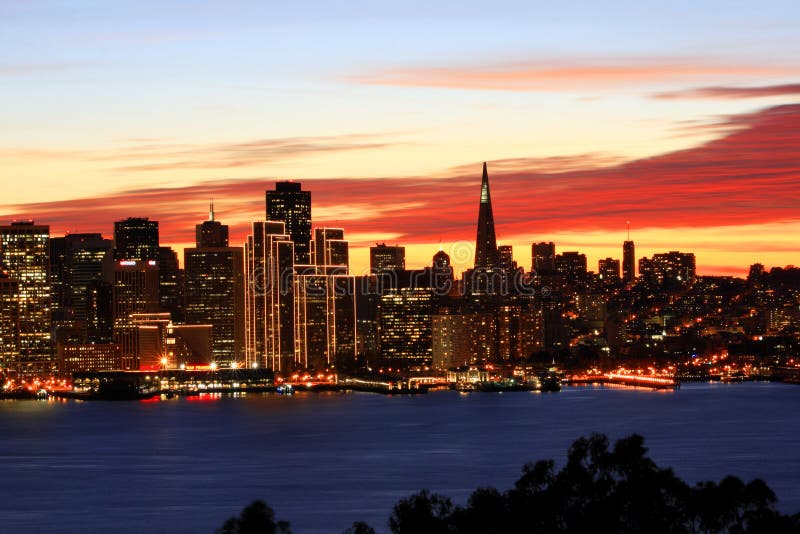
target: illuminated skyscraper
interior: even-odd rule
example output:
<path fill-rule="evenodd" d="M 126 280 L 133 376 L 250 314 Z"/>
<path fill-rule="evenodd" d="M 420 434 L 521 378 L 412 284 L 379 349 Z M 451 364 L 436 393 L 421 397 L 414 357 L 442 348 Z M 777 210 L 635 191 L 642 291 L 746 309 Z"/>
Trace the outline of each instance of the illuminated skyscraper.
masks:
<path fill-rule="evenodd" d="M 51 260 L 51 279 L 53 290 L 53 311 L 54 319 L 77 321 L 85 324 L 88 316 L 88 293 L 90 285 L 103 279 L 103 263 L 112 248 L 112 240 L 102 238 L 102 234 L 69 234 L 64 237 L 50 238 Z"/>
<path fill-rule="evenodd" d="M 19 283 L 15 280 L 11 279 L 7 272 L 0 270 L 0 370 L 16 369 L 20 354 L 20 323 L 19 318 L 20 306 Z"/>
<path fill-rule="evenodd" d="M 355 278 L 349 274 L 349 244 L 344 238 L 344 230 L 340 228 L 314 228 L 314 239 L 311 243 L 311 266 L 297 266 L 294 279 L 295 295 L 295 339 L 297 350 L 297 366 L 316 368 L 353 361 L 356 355 L 356 295 Z"/>
<path fill-rule="evenodd" d="M 246 358 L 249 365 L 254 364 L 267 367 L 275 371 L 286 371 L 291 369 L 295 360 L 294 315 L 294 244 L 285 232 L 285 224 L 281 221 L 258 221 L 253 223 L 252 230 L 245 245 L 245 278 L 246 282 L 245 319 Z"/>
<path fill-rule="evenodd" d="M 322 227 L 314 229 L 314 238 L 311 244 L 311 258 L 312 264 L 320 268 L 327 274 L 347 274 L 349 265 L 349 244 L 344 238 L 344 230 L 340 228 L 333 228 Z"/>
<path fill-rule="evenodd" d="M 147 218 L 130 218 L 114 222 L 114 233 L 115 259 L 120 260 L 145 261 L 158 259 L 159 238 L 158 221 L 151 221 Z"/>
<path fill-rule="evenodd" d="M 274 221 L 281 221 L 285 223 L 285 233 L 289 235 L 295 249 L 295 258 L 294 263 L 301 264 L 308 264 L 311 260 L 310 256 L 311 226 L 311 192 L 302 190 L 300 183 L 284 181 L 277 182 L 275 190 L 266 192 L 266 212 L 267 220 Z"/>
<path fill-rule="evenodd" d="M 377 243 L 375 247 L 370 247 L 370 268 L 371 272 L 376 272 L 390 270 L 405 270 L 405 248 L 400 246 L 388 246 L 384 243 Z"/>
<path fill-rule="evenodd" d="M 19 358 L 14 367 L 23 374 L 49 374 L 55 371 L 56 361 L 51 345 L 51 293 L 49 260 L 49 225 L 35 225 L 32 220 L 0 226 L 0 263 L 8 273 L 8 277 L 18 283 L 19 307 Z"/>
<path fill-rule="evenodd" d="M 341 363 L 348 363 L 354 361 L 356 354 L 356 308 L 355 277 L 347 274 L 326 274 L 322 268 L 314 266 L 299 269 L 294 279 L 295 289 L 295 335 L 297 350 L 297 366 L 316 369 Z"/>
<path fill-rule="evenodd" d="M 476 269 L 483 268 L 493 268 L 499 266 L 499 261 L 490 192 L 487 167 L 484 161 L 481 187 L 478 222 L 476 242 L 475 263 L 474 265 Z"/>
<path fill-rule="evenodd" d="M 223 364 L 245 361 L 245 304 L 244 250 L 240 247 L 227 247 L 228 226 L 213 220 L 213 210 L 210 215 L 212 219 L 197 226 L 197 247 L 184 249 L 184 260 L 186 287 L 186 323 L 192 325 L 212 324 L 212 342 L 214 361 Z"/>
<path fill-rule="evenodd" d="M 115 327 L 130 324 L 130 315 L 134 313 L 158 313 L 160 308 L 159 297 L 159 283 L 158 268 L 154 260 L 143 262 L 132 260 L 122 260 L 111 263 L 110 272 L 106 273 L 107 279 L 112 285 L 112 307 Z"/>
<path fill-rule="evenodd" d="M 667 253 L 655 254 L 651 259 L 644 257 L 640 259 L 639 265 L 640 277 L 647 282 L 651 284 L 672 284 L 685 285 L 693 282 L 696 275 L 696 261 L 694 253 L 684 253 L 676 251 L 672 251 Z"/>

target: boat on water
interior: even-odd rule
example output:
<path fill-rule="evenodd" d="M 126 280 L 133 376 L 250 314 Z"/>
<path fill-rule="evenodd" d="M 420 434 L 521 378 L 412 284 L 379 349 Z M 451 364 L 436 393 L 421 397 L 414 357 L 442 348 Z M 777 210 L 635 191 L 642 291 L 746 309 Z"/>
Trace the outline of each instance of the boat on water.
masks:
<path fill-rule="evenodd" d="M 561 390 L 562 382 L 561 373 L 555 368 L 550 368 L 539 376 L 540 387 L 541 392 L 556 392 Z"/>

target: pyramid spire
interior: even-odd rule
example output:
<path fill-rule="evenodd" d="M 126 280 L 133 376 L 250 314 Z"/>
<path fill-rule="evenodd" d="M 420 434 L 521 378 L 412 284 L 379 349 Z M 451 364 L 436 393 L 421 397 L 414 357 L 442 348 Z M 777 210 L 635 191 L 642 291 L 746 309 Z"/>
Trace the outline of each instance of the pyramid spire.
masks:
<path fill-rule="evenodd" d="M 487 165 L 484 161 L 481 187 L 476 245 L 475 268 L 486 268 L 497 267 L 499 262 L 491 200 L 488 176 Z"/>

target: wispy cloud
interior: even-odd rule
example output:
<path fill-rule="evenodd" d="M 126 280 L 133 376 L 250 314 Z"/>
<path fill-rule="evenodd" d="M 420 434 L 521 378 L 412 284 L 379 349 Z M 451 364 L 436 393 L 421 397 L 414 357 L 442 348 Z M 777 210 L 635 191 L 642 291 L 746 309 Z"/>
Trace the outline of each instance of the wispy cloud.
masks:
<path fill-rule="evenodd" d="M 723 123 L 734 129 L 717 139 L 689 149 L 633 161 L 616 161 L 601 154 L 549 160 L 523 158 L 488 163 L 499 239 L 524 236 L 534 239 L 567 230 L 575 232 L 618 231 L 629 218 L 638 227 L 671 229 L 737 227 L 798 219 L 800 211 L 800 105 L 784 105 L 726 118 Z M 334 224 L 344 226 L 349 236 L 387 235 L 399 243 L 429 243 L 474 239 L 474 226 L 477 215 L 481 162 L 476 160 L 435 176 L 359 179 L 341 177 L 303 181 L 304 188 L 312 191 L 315 224 Z M 55 234 L 67 231 L 110 231 L 113 221 L 126 216 L 149 216 L 160 221 L 164 243 L 191 243 L 194 225 L 204 218 L 208 198 L 216 198 L 219 218 L 232 226 L 233 242 L 241 242 L 251 221 L 264 217 L 264 190 L 273 188 L 274 182 L 258 178 L 208 182 L 176 188 L 158 187 L 125 191 L 103 197 L 22 205 L 0 218 L 29 217 L 51 224 Z"/>
<path fill-rule="evenodd" d="M 657 57 L 632 57 L 628 58 L 583 58 L 490 64 L 385 68 L 350 76 L 349 80 L 356 83 L 372 85 L 431 87 L 462 89 L 522 91 L 568 91 L 638 86 L 668 82 L 715 79 L 733 76 L 759 76 L 796 74 L 800 72 L 800 67 L 791 67 L 730 63 L 710 59 Z"/>
<path fill-rule="evenodd" d="M 800 84 L 781 84 L 777 85 L 755 86 L 719 86 L 701 87 L 675 91 L 662 92 L 652 95 L 656 98 L 663 99 L 733 99 L 756 98 L 782 96 L 800 96 Z"/>
<path fill-rule="evenodd" d="M 107 163 L 116 171 L 131 172 L 166 171 L 180 169 L 219 169 L 249 167 L 286 161 L 317 154 L 364 150 L 372 150 L 411 143 L 395 139 L 392 133 L 357 133 L 329 136 L 317 136 L 262 139 L 241 142 L 200 144 L 180 143 L 166 139 L 128 139 L 122 146 L 104 150 L 69 150 L 20 147 L 16 148 L 0 148 L 0 159 L 12 160 L 37 159 L 66 159 Z"/>

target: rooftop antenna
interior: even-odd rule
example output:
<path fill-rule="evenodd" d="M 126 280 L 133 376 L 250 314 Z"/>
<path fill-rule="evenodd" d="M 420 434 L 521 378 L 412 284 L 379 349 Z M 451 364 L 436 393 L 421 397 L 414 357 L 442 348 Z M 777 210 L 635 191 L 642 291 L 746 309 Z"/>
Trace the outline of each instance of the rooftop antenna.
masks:
<path fill-rule="evenodd" d="M 214 212 L 213 197 L 210 201 L 209 217 L 209 221 L 214 221 Z"/>
<path fill-rule="evenodd" d="M 627 226 L 627 240 L 630 241 L 630 222 L 629 220 L 626 222 Z"/>

